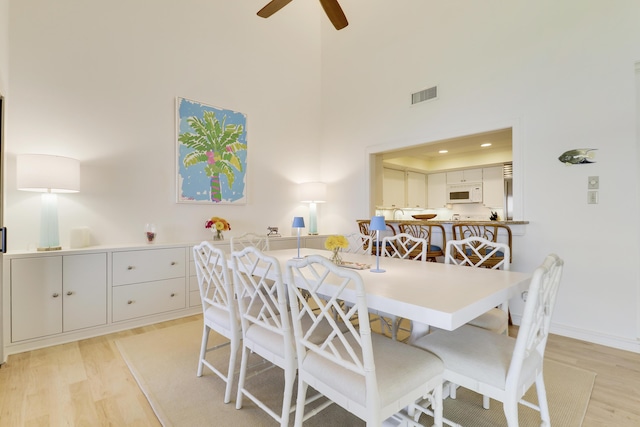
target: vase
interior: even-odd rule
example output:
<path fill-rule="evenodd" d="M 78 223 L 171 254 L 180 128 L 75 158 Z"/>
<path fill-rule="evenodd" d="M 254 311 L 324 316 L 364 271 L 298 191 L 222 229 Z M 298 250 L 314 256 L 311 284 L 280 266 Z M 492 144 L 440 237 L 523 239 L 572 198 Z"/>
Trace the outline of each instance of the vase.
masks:
<path fill-rule="evenodd" d="M 146 235 L 148 243 L 152 243 L 155 239 L 156 235 L 156 229 L 155 224 L 151 223 L 147 223 L 145 227 Z"/>
<path fill-rule="evenodd" d="M 337 265 L 342 265 L 342 259 L 341 255 L 340 248 L 334 248 L 332 252 L 331 261 Z"/>
<path fill-rule="evenodd" d="M 212 231 L 214 232 L 213 240 L 216 241 L 224 240 L 224 238 L 223 234 L 221 230 L 216 230 Z"/>

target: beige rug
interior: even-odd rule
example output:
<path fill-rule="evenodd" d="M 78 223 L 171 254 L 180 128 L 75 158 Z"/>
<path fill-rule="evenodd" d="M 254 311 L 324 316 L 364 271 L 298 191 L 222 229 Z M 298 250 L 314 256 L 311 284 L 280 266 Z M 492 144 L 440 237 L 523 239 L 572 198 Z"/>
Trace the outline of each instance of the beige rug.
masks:
<path fill-rule="evenodd" d="M 118 340 L 118 348 L 161 422 L 165 426 L 274 426 L 278 424 L 245 397 L 242 410 L 235 410 L 235 386 L 230 404 L 223 404 L 224 384 L 217 376 L 206 369 L 203 377 L 196 377 L 197 361 L 203 324 L 199 320 Z M 552 361 L 545 361 L 545 378 L 551 415 L 552 425 L 566 427 L 581 426 L 588 404 L 595 378 L 595 373 Z M 459 388 L 457 400 L 445 400 L 444 416 L 465 426 L 482 427 L 493 427 L 506 425 L 500 402 L 492 401 L 490 410 L 481 409 L 481 396 Z M 259 396 L 270 396 L 267 400 L 270 407 L 278 413 L 281 405 L 282 371 L 275 367 L 266 375 L 257 376 L 249 380 L 248 385 Z M 304 426 L 361 426 L 365 424 L 336 405 L 332 406 L 305 422 Z M 520 423 L 522 427 L 539 426 L 539 413 L 520 404 Z M 228 359 L 228 350 L 220 350 L 212 361 L 222 367 Z M 526 397 L 536 403 L 534 386 Z M 420 421 L 423 425 L 432 425 L 424 415 Z M 294 422 L 292 414 L 290 425 Z"/>

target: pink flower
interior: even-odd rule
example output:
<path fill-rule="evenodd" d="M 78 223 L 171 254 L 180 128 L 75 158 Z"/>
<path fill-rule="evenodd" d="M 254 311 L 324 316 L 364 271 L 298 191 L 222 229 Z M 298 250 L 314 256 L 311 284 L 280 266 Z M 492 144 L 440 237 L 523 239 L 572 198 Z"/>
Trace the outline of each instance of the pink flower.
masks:
<path fill-rule="evenodd" d="M 207 151 L 206 154 L 208 159 L 207 162 L 209 164 L 214 164 L 215 162 L 215 156 L 213 152 L 211 151 Z"/>

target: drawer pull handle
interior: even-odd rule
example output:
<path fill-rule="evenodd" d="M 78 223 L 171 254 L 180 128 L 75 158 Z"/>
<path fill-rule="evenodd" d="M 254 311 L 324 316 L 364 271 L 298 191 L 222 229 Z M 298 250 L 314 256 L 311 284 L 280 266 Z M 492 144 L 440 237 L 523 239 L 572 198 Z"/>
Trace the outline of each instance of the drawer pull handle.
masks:
<path fill-rule="evenodd" d="M 174 297 L 175 295 L 175 293 L 171 293 L 171 295 L 169 296 Z"/>
<path fill-rule="evenodd" d="M 171 263 L 172 266 L 177 264 L 177 262 L 173 261 Z"/>
<path fill-rule="evenodd" d="M 75 293 L 72 291 L 68 291 L 66 295 L 69 296 L 73 295 Z"/>
<path fill-rule="evenodd" d="M 128 300 L 127 303 L 129 305 L 134 303 L 134 301 L 132 300 Z"/>
<path fill-rule="evenodd" d="M 59 294 L 57 293 L 55 293 L 51 296 L 54 298 L 60 297 L 59 296 Z"/>
<path fill-rule="evenodd" d="M 136 267 L 132 266 L 129 266 L 128 265 L 127 270 L 132 270 Z"/>

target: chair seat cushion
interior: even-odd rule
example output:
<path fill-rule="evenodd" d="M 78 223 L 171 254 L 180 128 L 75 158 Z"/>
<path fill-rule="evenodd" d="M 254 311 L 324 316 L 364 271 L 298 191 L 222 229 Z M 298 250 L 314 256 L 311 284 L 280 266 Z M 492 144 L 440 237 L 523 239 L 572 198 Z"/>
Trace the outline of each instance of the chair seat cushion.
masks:
<path fill-rule="evenodd" d="M 266 328 L 258 324 L 251 324 L 248 328 L 245 335 L 245 339 L 255 343 L 281 358 L 285 358 L 284 347 L 284 338 L 282 334 Z M 328 322 L 323 322 L 318 326 L 316 330 L 312 335 L 310 341 L 316 343 L 322 342 L 324 336 L 326 336 L 331 333 L 332 329 Z M 311 326 L 313 322 L 309 316 L 304 316 L 301 321 L 304 330 L 308 330 Z M 294 332 L 290 321 L 290 332 L 293 336 Z M 348 328 L 345 324 L 343 331 Z"/>
<path fill-rule="evenodd" d="M 470 325 L 489 330 L 493 332 L 500 333 L 504 332 L 508 327 L 508 314 L 504 311 L 498 308 L 495 308 L 477 317 L 468 323 Z"/>
<path fill-rule="evenodd" d="M 395 341 L 378 334 L 371 334 L 376 376 L 378 384 L 381 405 L 385 406 L 404 395 L 407 389 L 420 387 L 438 375 L 442 375 L 444 367 L 442 361 L 434 355 L 400 342 Z M 366 398 L 366 386 L 364 377 L 346 368 L 329 361 L 324 357 L 316 353 L 308 352 L 303 362 L 303 369 L 324 383 L 329 387 L 336 390 L 352 401 L 364 406 Z M 353 335 L 348 335 L 347 339 L 355 347 Z M 345 351 L 336 338 L 333 344 Z"/>
<path fill-rule="evenodd" d="M 230 315 L 228 311 L 215 306 L 208 306 L 203 315 L 205 323 L 206 324 L 213 329 L 219 332 L 223 335 L 228 337 L 232 330 L 231 323 Z M 239 320 L 235 326 L 236 330 L 240 330 L 241 326 Z"/>
<path fill-rule="evenodd" d="M 507 374 L 511 361 L 516 339 L 502 334 L 498 334 L 473 326 L 465 325 L 453 331 L 438 330 L 416 340 L 413 345 L 431 352 L 435 354 L 443 360 L 445 368 L 445 380 L 450 380 L 447 376 L 447 370 L 455 373 L 501 389 L 505 388 Z M 524 360 L 521 378 L 527 378 L 532 371 L 542 364 L 540 355 L 536 354 Z"/>
<path fill-rule="evenodd" d="M 496 251 L 491 257 L 504 258 L 504 253 L 501 251 Z M 490 253 L 494 249 L 492 248 L 483 248 L 485 249 L 478 251 L 482 254 L 486 255 Z M 470 248 L 467 248 L 466 251 L 467 256 L 469 256 L 474 255 L 474 251 Z"/>
<path fill-rule="evenodd" d="M 428 252 L 442 252 L 442 248 L 436 245 L 429 245 L 428 250 Z"/>

